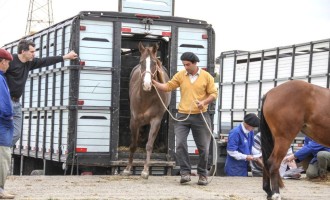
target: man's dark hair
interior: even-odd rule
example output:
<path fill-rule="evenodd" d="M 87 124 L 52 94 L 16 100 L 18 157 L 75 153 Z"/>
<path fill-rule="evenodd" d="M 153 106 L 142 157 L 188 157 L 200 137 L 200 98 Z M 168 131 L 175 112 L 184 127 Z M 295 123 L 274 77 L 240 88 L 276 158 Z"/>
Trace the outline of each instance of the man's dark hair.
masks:
<path fill-rule="evenodd" d="M 19 41 L 18 46 L 18 51 L 17 49 L 18 54 L 21 54 L 23 50 L 26 51 L 30 50 L 29 49 L 29 46 L 35 47 L 35 43 L 31 40 L 27 40 L 23 39 Z"/>

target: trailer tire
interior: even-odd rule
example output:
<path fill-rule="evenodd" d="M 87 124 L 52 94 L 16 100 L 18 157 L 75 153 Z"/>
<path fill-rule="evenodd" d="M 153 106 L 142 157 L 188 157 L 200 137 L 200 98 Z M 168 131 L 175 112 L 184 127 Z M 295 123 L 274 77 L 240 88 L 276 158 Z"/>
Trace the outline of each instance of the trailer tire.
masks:
<path fill-rule="evenodd" d="M 33 170 L 30 175 L 33 176 L 39 176 L 44 175 L 44 170 Z"/>

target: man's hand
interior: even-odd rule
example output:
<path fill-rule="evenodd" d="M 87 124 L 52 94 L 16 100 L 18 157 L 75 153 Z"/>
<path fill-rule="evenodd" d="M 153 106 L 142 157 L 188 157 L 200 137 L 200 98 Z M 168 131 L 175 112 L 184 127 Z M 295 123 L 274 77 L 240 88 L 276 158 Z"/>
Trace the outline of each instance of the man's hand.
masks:
<path fill-rule="evenodd" d="M 196 100 L 195 102 L 197 106 L 201 111 L 205 105 L 204 101 L 200 101 Z"/>
<path fill-rule="evenodd" d="M 158 89 L 162 91 L 166 91 L 166 84 L 157 82 L 156 80 L 152 79 L 152 82 L 154 86 Z"/>
<path fill-rule="evenodd" d="M 71 51 L 67 54 L 63 56 L 64 61 L 65 60 L 70 59 L 70 60 L 78 58 L 78 56 L 73 50 Z"/>
<path fill-rule="evenodd" d="M 296 159 L 294 155 L 295 154 L 292 154 L 284 158 L 284 162 L 286 163 L 294 161 Z"/>
<path fill-rule="evenodd" d="M 200 101 L 196 99 L 195 100 L 196 105 L 201 111 L 205 105 L 206 106 L 210 103 L 214 101 L 216 99 L 211 95 L 210 94 L 207 98 L 201 101 Z"/>
<path fill-rule="evenodd" d="M 255 159 L 254 158 L 252 155 L 247 155 L 246 159 L 247 161 L 251 161 Z"/>

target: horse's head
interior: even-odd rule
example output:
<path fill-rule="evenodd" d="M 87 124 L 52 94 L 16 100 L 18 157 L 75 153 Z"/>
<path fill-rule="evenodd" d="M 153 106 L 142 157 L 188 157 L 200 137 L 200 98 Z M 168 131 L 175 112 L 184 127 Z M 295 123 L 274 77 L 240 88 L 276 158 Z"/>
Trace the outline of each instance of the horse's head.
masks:
<path fill-rule="evenodd" d="M 157 55 L 158 45 L 156 44 L 150 47 L 144 47 L 142 43 L 140 41 L 139 46 L 139 50 L 141 54 L 140 61 L 140 63 L 141 77 L 143 81 L 142 84 L 144 90 L 147 91 L 151 91 L 152 87 L 152 79 L 157 79 L 157 72 L 161 69 L 160 65 L 161 65 L 160 61 L 157 59 Z"/>

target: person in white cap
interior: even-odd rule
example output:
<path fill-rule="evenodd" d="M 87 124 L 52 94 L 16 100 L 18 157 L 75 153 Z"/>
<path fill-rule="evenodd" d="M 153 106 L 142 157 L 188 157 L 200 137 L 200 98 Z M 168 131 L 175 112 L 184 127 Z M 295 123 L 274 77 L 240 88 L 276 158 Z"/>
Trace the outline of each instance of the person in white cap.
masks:
<path fill-rule="evenodd" d="M 15 196 L 6 192 L 5 192 L 4 188 L 10 165 L 11 157 L 11 147 L 13 135 L 13 128 L 14 130 L 13 121 L 13 112 L 9 90 L 4 74 L 7 70 L 9 66 L 9 62 L 13 60 L 12 55 L 7 51 L 3 49 L 0 49 L 0 199 L 13 199 Z"/>

